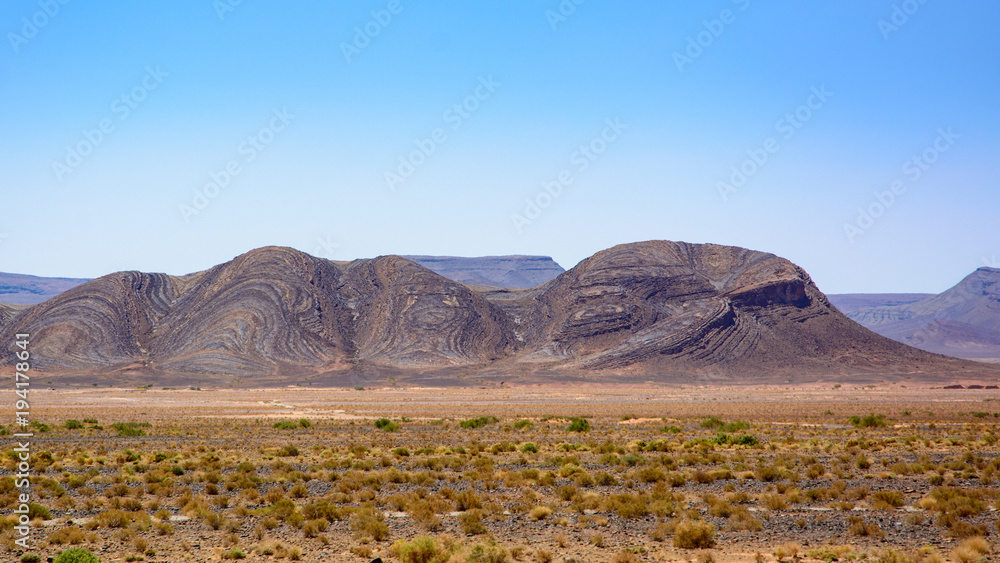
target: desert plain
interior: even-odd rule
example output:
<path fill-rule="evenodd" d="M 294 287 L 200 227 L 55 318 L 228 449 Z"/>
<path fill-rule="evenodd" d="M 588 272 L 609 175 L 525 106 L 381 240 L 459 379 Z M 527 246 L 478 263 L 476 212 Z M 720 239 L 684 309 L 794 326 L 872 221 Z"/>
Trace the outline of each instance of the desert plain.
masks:
<path fill-rule="evenodd" d="M 337 561 L 470 562 L 801 561 L 973 562 L 992 557 L 1000 496 L 997 424 L 1000 419 L 1000 391 L 987 384 L 957 389 L 900 381 L 866 385 L 825 383 L 794 386 L 694 386 L 574 384 L 342 388 L 70 388 L 33 390 L 32 549 L 17 547 L 10 510 L 3 521 L 1 550 L 11 562 L 35 554 L 44 560 L 74 546 L 87 549 L 106 561 Z M 4 505 L 13 507 L 14 440 L 7 440 L 0 482 Z"/>

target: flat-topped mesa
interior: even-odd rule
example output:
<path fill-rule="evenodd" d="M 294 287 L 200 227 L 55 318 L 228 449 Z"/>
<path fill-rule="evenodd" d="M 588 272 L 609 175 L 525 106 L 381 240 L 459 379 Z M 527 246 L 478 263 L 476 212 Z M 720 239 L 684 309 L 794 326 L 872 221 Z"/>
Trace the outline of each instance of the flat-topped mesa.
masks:
<path fill-rule="evenodd" d="M 531 288 L 551 280 L 566 270 L 548 256 L 525 256 L 521 255 L 472 257 L 430 256 L 403 256 L 445 277 L 467 284 L 489 286 L 512 289 L 524 289 Z"/>

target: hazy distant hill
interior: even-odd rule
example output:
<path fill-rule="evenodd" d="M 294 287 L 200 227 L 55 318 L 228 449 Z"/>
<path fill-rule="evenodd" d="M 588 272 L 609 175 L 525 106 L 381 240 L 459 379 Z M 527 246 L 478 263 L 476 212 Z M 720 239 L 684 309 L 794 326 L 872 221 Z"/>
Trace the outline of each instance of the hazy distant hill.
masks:
<path fill-rule="evenodd" d="M 903 305 L 921 300 L 936 295 L 928 293 L 894 293 L 872 294 L 856 293 L 858 294 L 826 294 L 829 301 L 843 313 L 848 314 L 858 309 L 876 307 Z"/>
<path fill-rule="evenodd" d="M 14 333 L 31 332 L 34 366 L 49 372 L 140 378 L 148 383 L 176 376 L 242 385 L 302 382 L 305 378 L 355 373 L 431 374 L 445 385 L 480 373 L 506 378 L 603 377 L 662 381 L 749 382 L 852 378 L 1000 376 L 1000 368 L 930 354 L 881 337 L 851 321 L 831 305 L 801 268 L 775 255 L 735 247 L 662 241 L 622 245 L 597 253 L 554 279 L 530 289 L 469 288 L 397 255 L 335 263 L 288 248 L 268 247 L 254 250 L 208 270 L 183 277 L 122 271 L 89 281 L 9 318 L 0 328 L 0 341 L 10 341 Z"/>
<path fill-rule="evenodd" d="M 879 334 L 921 349 L 950 356 L 996 362 L 1000 362 L 1000 269 L 984 267 L 978 269 L 953 287 L 938 295 L 932 295 L 919 300 L 899 304 L 858 308 L 848 312 L 848 316 Z"/>
<path fill-rule="evenodd" d="M 565 270 L 551 258 L 546 256 L 524 256 L 520 255 L 475 257 L 425 256 L 409 256 L 402 257 L 417 263 L 447 278 L 465 283 L 515 289 L 531 288 L 553 279 Z"/>
<path fill-rule="evenodd" d="M 0 303 L 17 304 L 37 304 L 51 297 L 87 281 L 87 279 L 59 278 L 40 277 L 28 275 L 7 273 L 0 273 Z"/>

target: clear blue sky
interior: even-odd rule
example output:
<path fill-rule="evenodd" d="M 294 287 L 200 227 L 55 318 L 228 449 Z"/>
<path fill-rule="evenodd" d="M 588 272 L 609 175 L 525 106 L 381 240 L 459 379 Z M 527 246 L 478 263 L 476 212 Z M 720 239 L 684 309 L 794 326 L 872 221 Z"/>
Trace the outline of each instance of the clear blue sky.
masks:
<path fill-rule="evenodd" d="M 1000 258 L 1000 33 L 1000 3 L 985 1 L 774 2 L 717 0 L 706 2 L 507 1 L 475 2 L 268 2 L 245 0 L 227 11 L 228 1 L 103 2 L 11 0 L 0 5 L 4 43 L 0 49 L 0 187 L 4 209 L 0 224 L 0 271 L 89 278 L 125 268 L 181 274 L 204 269 L 257 246 L 286 245 L 329 258 L 349 259 L 387 254 L 549 254 L 565 267 L 614 244 L 651 239 L 732 244 L 772 252 L 800 263 L 826 292 L 941 291 L 984 263 Z M 732 179 L 734 166 L 750 174 Z"/>

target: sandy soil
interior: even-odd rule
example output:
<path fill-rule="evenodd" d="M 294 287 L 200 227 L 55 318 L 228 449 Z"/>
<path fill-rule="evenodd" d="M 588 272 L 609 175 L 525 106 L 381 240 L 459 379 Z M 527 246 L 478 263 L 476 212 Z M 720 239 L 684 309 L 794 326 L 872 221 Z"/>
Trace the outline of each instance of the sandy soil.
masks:
<path fill-rule="evenodd" d="M 997 426 L 1000 390 L 948 390 L 902 384 L 836 387 L 820 384 L 801 387 L 664 387 L 591 385 L 460 388 L 319 389 L 296 387 L 261 389 L 77 389 L 32 391 L 32 416 L 51 427 L 33 438 L 34 501 L 49 510 L 49 519 L 36 519 L 31 553 L 54 556 L 75 541 L 108 561 L 211 561 L 242 552 L 248 561 L 292 560 L 339 561 L 399 560 L 391 544 L 427 533 L 455 561 L 475 561 L 502 550 L 508 561 L 708 561 L 816 559 L 878 559 L 885 548 L 934 551 L 947 560 L 964 536 L 996 532 Z M 675 546 L 675 526 L 687 520 L 713 526 L 711 548 L 687 549 Z M 949 514 L 940 486 L 950 491 L 978 491 L 972 509 Z M 388 530 L 388 537 L 373 538 L 358 515 L 368 509 Z M 885 425 L 857 429 L 848 418 L 880 414 Z M 119 436 L 113 423 L 141 423 L 142 436 Z M 756 444 L 719 443 L 718 434 L 752 436 Z M 589 432 L 567 432 L 570 417 L 587 417 Z M 3 544 L 15 561 L 22 550 L 12 545 L 14 531 L 5 527 Z M 484 416 L 498 419 L 480 428 L 462 428 L 461 421 Z M 397 431 L 380 431 L 372 422 L 383 417 L 395 422 Z M 309 427 L 277 429 L 274 422 L 308 420 Z M 107 513 L 126 513 L 129 521 L 110 525 Z M 76 430 L 64 427 L 69 420 L 97 419 Z M 281 499 L 292 500 L 292 515 L 280 515 Z M 8 515 L 15 505 L 7 487 L 2 487 Z M 313 518 L 320 503 L 333 507 L 323 518 Z M 8 454 L 2 475 L 10 476 L 15 464 Z"/>

